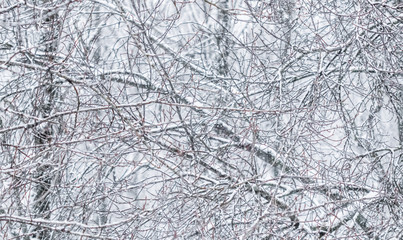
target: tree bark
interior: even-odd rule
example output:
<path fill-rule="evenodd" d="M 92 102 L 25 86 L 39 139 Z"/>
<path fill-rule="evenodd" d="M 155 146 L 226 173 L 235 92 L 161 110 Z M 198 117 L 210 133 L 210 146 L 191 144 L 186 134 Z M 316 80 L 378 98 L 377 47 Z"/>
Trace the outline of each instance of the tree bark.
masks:
<path fill-rule="evenodd" d="M 34 60 L 38 62 L 43 66 L 49 69 L 49 71 L 43 72 L 39 77 L 38 81 L 41 86 L 37 91 L 37 98 L 34 103 L 36 114 L 39 118 L 48 118 L 56 108 L 56 104 L 58 89 L 55 85 L 55 75 L 51 72 L 56 62 L 56 57 L 59 41 L 60 21 L 57 10 L 51 8 L 53 1 L 42 0 L 42 7 L 51 9 L 43 11 L 43 19 L 41 19 L 39 27 L 40 35 L 39 34 L 41 46 L 35 55 Z M 35 174 L 36 190 L 33 207 L 36 218 L 51 219 L 52 191 L 51 193 L 52 181 L 56 180 L 52 171 L 54 164 L 54 154 L 49 145 L 55 138 L 55 123 L 45 122 L 35 128 L 34 142 L 41 160 L 39 165 L 36 169 Z M 52 238 L 51 232 L 47 229 L 40 226 L 35 227 L 35 235 L 38 239 L 45 240 Z"/>

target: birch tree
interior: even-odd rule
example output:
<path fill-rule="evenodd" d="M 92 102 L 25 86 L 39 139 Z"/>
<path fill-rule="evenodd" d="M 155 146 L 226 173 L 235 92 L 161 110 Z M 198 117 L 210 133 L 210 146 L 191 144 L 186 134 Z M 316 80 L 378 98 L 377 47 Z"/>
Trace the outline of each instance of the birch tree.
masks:
<path fill-rule="evenodd" d="M 161 0 L 143 1 L 99 0 L 77 1 L 6 1 L 0 5 L 1 20 L 0 33 L 0 121 L 1 147 L 0 236 L 4 239 L 327 239 L 349 238 L 366 239 L 399 239 L 403 237 L 402 227 L 403 173 L 402 150 L 403 128 L 402 3 L 398 1 L 379 1 L 215 0 L 173 1 Z"/>

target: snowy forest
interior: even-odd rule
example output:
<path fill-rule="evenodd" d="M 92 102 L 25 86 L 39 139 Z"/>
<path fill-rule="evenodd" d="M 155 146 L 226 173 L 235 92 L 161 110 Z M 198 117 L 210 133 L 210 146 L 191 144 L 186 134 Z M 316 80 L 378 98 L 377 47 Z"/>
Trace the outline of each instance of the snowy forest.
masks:
<path fill-rule="evenodd" d="M 0 240 L 170 239 L 393 239 L 403 239 L 403 1 L 397 0 L 1 0 L 0 5 Z"/>

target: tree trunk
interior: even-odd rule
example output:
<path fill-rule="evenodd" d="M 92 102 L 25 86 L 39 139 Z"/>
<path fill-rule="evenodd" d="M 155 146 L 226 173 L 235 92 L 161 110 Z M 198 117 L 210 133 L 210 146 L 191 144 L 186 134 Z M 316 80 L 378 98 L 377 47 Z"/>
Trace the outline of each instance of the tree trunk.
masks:
<path fill-rule="evenodd" d="M 33 206 L 35 214 L 37 218 L 50 219 L 51 215 L 51 186 L 54 179 L 53 166 L 53 162 L 54 154 L 48 145 L 54 138 L 55 124 L 50 122 L 45 122 L 35 128 L 34 142 L 37 148 L 37 154 L 41 157 L 40 165 L 36 168 L 35 177 L 36 187 L 35 198 Z M 55 56 L 58 48 L 60 21 L 57 13 L 54 9 L 43 11 L 43 18 L 40 25 L 40 42 L 42 46 L 33 58 L 37 61 L 41 62 L 44 67 L 51 69 L 56 61 Z M 55 77 L 51 71 L 47 71 L 42 73 L 39 77 L 39 85 L 41 85 L 37 92 L 37 99 L 34 103 L 36 115 L 40 118 L 48 118 L 55 108 L 58 88 L 54 85 Z M 39 226 L 35 228 L 35 235 L 40 239 L 51 239 L 51 232 L 45 228 Z M 43 7 L 48 7 L 52 5 L 52 1 L 43 0 Z"/>

